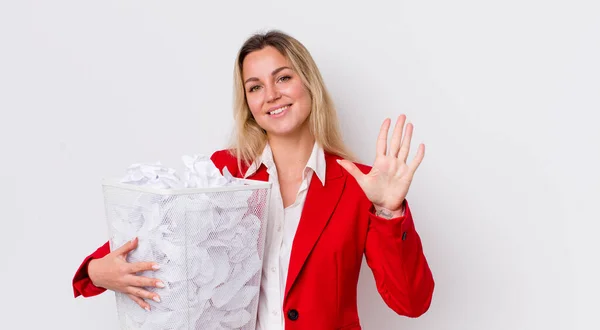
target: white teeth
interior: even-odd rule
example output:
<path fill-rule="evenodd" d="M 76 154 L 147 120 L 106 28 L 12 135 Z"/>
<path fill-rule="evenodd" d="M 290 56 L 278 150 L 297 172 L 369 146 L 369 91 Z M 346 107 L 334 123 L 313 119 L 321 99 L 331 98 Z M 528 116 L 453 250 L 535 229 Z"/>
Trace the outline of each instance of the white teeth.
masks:
<path fill-rule="evenodd" d="M 282 107 L 276 110 L 269 112 L 270 115 L 275 115 L 280 113 L 287 109 L 290 106 L 285 106 L 283 107 Z"/>

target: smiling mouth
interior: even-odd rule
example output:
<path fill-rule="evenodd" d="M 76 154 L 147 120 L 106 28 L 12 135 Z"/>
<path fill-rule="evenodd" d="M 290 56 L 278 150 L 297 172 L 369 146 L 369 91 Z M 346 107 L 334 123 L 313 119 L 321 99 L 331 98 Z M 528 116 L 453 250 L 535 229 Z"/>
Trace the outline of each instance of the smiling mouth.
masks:
<path fill-rule="evenodd" d="M 290 103 L 290 105 L 286 105 L 279 108 L 275 110 L 268 112 L 269 115 L 276 115 L 283 112 L 284 111 L 288 109 L 291 105 Z"/>

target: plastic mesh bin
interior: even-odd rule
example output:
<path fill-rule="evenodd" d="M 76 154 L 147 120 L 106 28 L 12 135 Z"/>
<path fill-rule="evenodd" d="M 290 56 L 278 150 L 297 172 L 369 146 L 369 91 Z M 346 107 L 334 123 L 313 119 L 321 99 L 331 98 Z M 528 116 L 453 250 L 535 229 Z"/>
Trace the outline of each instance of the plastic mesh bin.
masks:
<path fill-rule="evenodd" d="M 142 272 L 138 275 L 162 280 L 166 288 L 149 287 L 145 289 L 160 294 L 161 301 L 146 300 L 152 306 L 149 312 L 142 309 L 125 294 L 115 292 L 118 318 L 121 329 L 188 330 L 238 329 L 249 330 L 255 329 L 267 220 L 270 183 L 250 180 L 237 180 L 244 185 L 213 188 L 157 189 L 121 183 L 117 180 L 104 180 L 103 185 L 106 213 L 111 250 L 118 248 L 134 237 L 139 239 L 138 247 L 128 255 L 128 262 L 152 261 L 161 265 L 159 270 Z"/>

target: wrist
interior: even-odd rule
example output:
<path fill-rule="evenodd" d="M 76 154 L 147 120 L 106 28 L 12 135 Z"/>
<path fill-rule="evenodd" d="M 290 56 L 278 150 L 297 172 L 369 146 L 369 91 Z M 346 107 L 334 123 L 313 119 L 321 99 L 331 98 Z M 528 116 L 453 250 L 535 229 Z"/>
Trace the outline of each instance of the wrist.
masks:
<path fill-rule="evenodd" d="M 96 263 L 99 261 L 96 259 L 91 259 L 88 264 L 87 269 L 88 276 L 90 280 L 94 286 L 99 287 L 99 285 L 97 284 L 96 271 L 96 267 L 95 269 Z"/>
<path fill-rule="evenodd" d="M 402 203 L 400 208 L 396 210 L 389 209 L 381 206 L 375 205 L 374 204 L 375 214 L 378 216 L 383 218 L 390 219 L 400 217 L 404 215 L 404 203 Z"/>

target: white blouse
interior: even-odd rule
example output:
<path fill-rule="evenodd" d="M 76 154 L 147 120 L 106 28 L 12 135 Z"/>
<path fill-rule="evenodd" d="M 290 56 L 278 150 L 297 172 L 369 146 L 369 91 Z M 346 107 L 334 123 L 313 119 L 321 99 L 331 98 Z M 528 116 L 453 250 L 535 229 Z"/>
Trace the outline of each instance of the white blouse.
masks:
<path fill-rule="evenodd" d="M 260 161 L 253 163 L 245 174 L 245 178 L 255 173 L 262 163 L 266 166 L 269 177 L 269 181 L 272 185 L 269 204 L 267 229 L 258 311 L 257 330 L 284 330 L 283 300 L 292 245 L 299 222 L 310 182 L 314 173 L 324 186 L 325 180 L 326 165 L 324 151 L 316 142 L 304 170 L 301 184 L 294 203 L 284 209 L 277 173 L 270 146 L 267 144 L 261 156 Z"/>

